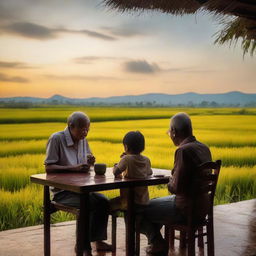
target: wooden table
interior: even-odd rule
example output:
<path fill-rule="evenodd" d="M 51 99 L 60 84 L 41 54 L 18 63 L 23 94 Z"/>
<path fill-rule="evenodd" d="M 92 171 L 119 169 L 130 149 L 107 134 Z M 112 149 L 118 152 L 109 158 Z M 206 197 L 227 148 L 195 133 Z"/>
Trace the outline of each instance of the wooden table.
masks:
<path fill-rule="evenodd" d="M 134 187 L 141 186 L 148 186 L 168 183 L 171 173 L 169 170 L 157 169 L 153 169 L 153 175 L 146 179 L 132 179 L 124 178 L 122 179 L 113 177 L 112 168 L 107 168 L 107 171 L 105 175 L 97 175 L 92 171 L 85 173 L 72 172 L 72 173 L 65 172 L 61 173 L 41 174 L 32 175 L 30 178 L 33 183 L 44 185 L 44 256 L 50 256 L 50 203 L 49 186 L 50 186 L 69 191 L 78 193 L 80 196 L 80 218 L 78 218 L 77 243 L 77 256 L 82 256 L 84 250 L 90 248 L 90 244 L 85 244 L 84 241 L 89 241 L 89 236 L 88 232 L 84 232 L 85 230 L 89 230 L 89 193 L 91 192 L 124 188 L 128 188 L 129 191 L 128 196 L 128 210 L 126 236 L 126 255 L 128 256 L 135 255 L 135 225 L 134 202 Z"/>

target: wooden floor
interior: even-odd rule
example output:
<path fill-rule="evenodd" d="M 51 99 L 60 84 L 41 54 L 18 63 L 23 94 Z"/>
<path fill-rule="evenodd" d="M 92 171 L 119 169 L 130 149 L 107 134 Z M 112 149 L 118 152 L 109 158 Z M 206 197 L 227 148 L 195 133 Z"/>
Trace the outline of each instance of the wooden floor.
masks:
<path fill-rule="evenodd" d="M 256 256 L 256 199 L 226 205 L 216 206 L 214 210 L 215 216 L 215 240 L 216 256 Z M 43 255 L 43 230 L 41 225 L 32 227 L 11 230 L 0 232 L 0 256 L 39 256 Z M 56 224 L 52 226 L 52 256 L 74 256 L 75 234 L 75 221 Z M 93 252 L 93 256 L 125 256 L 125 236 L 124 223 L 122 218 L 118 218 L 117 249 L 117 253 L 101 253 Z M 146 256 L 145 247 L 147 244 L 146 238 L 142 234 L 141 239 L 141 256 Z M 169 255 L 178 256 L 186 254 L 180 251 L 176 248 L 175 252 L 169 252 Z M 202 251 L 196 253 L 199 255 L 203 255 Z"/>

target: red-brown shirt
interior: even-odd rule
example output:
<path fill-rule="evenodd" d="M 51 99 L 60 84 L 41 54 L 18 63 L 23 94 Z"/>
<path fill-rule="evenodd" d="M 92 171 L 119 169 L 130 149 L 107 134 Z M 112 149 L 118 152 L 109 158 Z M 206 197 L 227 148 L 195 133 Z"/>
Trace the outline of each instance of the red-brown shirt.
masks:
<path fill-rule="evenodd" d="M 172 178 L 168 184 L 168 188 L 170 192 L 176 195 L 176 205 L 185 215 L 187 209 L 188 203 L 191 198 L 191 189 L 194 184 L 193 183 L 194 180 L 200 180 L 200 174 L 197 167 L 201 164 L 208 161 L 212 161 L 211 153 L 208 147 L 202 143 L 198 142 L 194 136 L 190 136 L 183 141 L 179 146 L 175 153 L 174 166 L 172 173 Z M 207 195 L 201 195 L 199 194 L 195 196 L 197 208 L 196 215 L 199 218 L 204 216 L 209 204 L 209 200 Z"/>

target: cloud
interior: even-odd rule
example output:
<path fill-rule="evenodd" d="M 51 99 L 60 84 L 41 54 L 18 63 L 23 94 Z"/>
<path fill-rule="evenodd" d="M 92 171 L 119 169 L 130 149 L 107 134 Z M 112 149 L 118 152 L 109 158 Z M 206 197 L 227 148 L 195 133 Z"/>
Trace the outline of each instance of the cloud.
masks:
<path fill-rule="evenodd" d="M 160 72 L 171 73 L 175 72 L 192 73 L 205 73 L 214 72 L 217 70 L 207 69 L 203 69 L 199 67 L 187 67 L 163 68 L 158 65 L 159 64 L 153 63 L 151 64 L 149 63 L 145 60 L 131 60 L 133 61 L 128 61 L 123 64 L 124 66 L 125 71 L 134 73 L 138 73 L 151 74 Z"/>
<path fill-rule="evenodd" d="M 181 68 L 176 68 L 162 69 L 163 72 L 175 72 L 192 73 L 207 73 L 214 72 L 217 70 L 209 69 L 204 69 L 196 67 L 179 67 Z"/>
<path fill-rule="evenodd" d="M 113 41 L 118 39 L 112 36 L 106 35 L 102 33 L 97 32 L 88 30 L 79 30 L 63 29 L 54 29 L 52 30 L 56 32 L 57 33 L 68 33 L 81 34 L 86 35 L 90 37 L 98 38 L 99 39 Z"/>
<path fill-rule="evenodd" d="M 7 25 L 2 27 L 2 31 L 3 29 L 5 32 L 21 36 L 29 38 L 37 39 L 41 40 L 52 39 L 56 37 L 57 36 L 54 30 L 51 29 L 44 26 L 38 25 L 33 23 L 25 22 L 19 22 L 10 24 Z"/>
<path fill-rule="evenodd" d="M 78 64 L 89 64 L 96 61 L 115 61 L 124 60 L 127 59 L 125 60 L 129 59 L 124 57 L 119 57 L 103 56 L 84 56 L 82 57 L 74 58 L 72 61 Z"/>
<path fill-rule="evenodd" d="M 65 80 L 83 80 L 92 81 L 109 80 L 122 80 L 124 79 L 114 77 L 106 76 L 89 76 L 73 75 L 62 76 L 56 75 L 45 75 L 43 76 L 50 79 Z"/>
<path fill-rule="evenodd" d="M 9 68 L 20 69 L 29 68 L 33 68 L 29 66 L 25 63 L 21 62 L 8 62 L 0 61 L 0 68 Z"/>
<path fill-rule="evenodd" d="M 110 27 L 104 26 L 101 28 L 108 32 L 114 36 L 127 37 L 143 36 L 147 33 L 145 33 L 145 28 L 143 31 L 140 29 L 134 24 L 125 24 L 118 27 Z"/>
<path fill-rule="evenodd" d="M 48 40 L 53 39 L 58 37 L 60 33 L 71 33 L 76 34 L 87 35 L 87 36 L 110 41 L 117 40 L 117 38 L 94 31 L 86 30 L 77 30 L 58 28 L 51 28 L 33 23 L 27 22 L 17 22 L 15 23 L 11 23 L 0 27 L 0 32 L 3 32 L 32 39 L 43 40 Z"/>
<path fill-rule="evenodd" d="M 138 60 L 136 61 L 128 61 L 124 63 L 124 67 L 126 71 L 134 73 L 141 73 L 150 74 L 155 73 L 161 71 L 160 67 L 157 64 L 153 63 L 151 64 L 144 60 Z"/>
<path fill-rule="evenodd" d="M 31 82 L 27 79 L 22 77 L 16 76 L 11 77 L 6 75 L 2 73 L 0 73 L 0 81 L 3 82 L 8 82 L 23 83 L 28 83 Z"/>

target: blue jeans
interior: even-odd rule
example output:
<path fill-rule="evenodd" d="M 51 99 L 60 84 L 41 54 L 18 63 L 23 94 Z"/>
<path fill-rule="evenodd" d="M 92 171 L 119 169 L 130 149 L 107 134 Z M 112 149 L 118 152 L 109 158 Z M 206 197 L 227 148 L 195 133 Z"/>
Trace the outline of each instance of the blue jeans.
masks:
<path fill-rule="evenodd" d="M 154 243 L 162 239 L 162 236 L 160 232 L 161 227 L 166 223 L 171 222 L 175 223 L 184 221 L 184 217 L 176 206 L 175 201 L 175 195 L 170 195 L 172 196 L 160 197 L 162 198 L 157 198 L 150 200 L 149 204 L 145 209 L 143 213 L 143 216 L 141 226 L 141 233 L 145 234 L 146 235 L 148 239 L 148 243 Z"/>
<path fill-rule="evenodd" d="M 109 211 L 109 201 L 103 194 L 97 193 L 90 193 L 90 198 L 89 196 L 90 204 L 90 241 L 97 241 L 106 240 L 107 238 L 107 227 Z M 67 191 L 61 191 L 54 196 L 53 201 L 55 201 L 62 204 L 74 207 L 79 208 L 80 203 L 79 194 Z"/>

